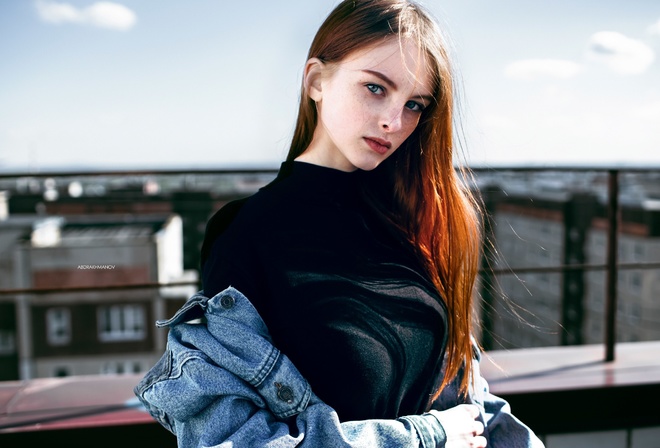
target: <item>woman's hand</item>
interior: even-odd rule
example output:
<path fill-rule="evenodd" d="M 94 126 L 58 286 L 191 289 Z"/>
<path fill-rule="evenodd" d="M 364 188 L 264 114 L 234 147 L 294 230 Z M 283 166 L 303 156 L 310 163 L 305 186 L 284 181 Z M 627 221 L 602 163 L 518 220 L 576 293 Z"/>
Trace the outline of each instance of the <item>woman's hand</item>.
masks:
<path fill-rule="evenodd" d="M 444 411 L 431 411 L 440 422 L 444 428 L 447 438 L 445 448 L 485 448 L 487 444 L 486 438 L 480 435 L 484 432 L 484 425 L 476 419 L 479 417 L 479 409 L 473 405 L 462 404 Z"/>

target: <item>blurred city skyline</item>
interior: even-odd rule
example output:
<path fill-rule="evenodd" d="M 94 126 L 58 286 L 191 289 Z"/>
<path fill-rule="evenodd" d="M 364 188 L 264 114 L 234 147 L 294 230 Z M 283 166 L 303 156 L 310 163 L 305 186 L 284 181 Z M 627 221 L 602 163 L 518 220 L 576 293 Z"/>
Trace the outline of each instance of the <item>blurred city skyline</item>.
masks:
<path fill-rule="evenodd" d="M 65 168 L 210 168 L 234 166 L 277 166 L 286 154 L 298 101 L 301 72 L 312 36 L 338 0 L 303 0 L 235 2 L 164 0 L 153 2 L 126 0 L 117 2 L 5 0 L 0 6 L 0 170 L 25 172 Z M 621 1 L 563 0 L 547 3 L 506 0 L 498 2 L 483 0 L 425 0 L 421 2 L 443 23 L 455 46 L 455 58 L 463 79 L 463 116 L 465 161 L 477 165 L 520 164 L 660 164 L 660 61 L 660 4 L 650 0 Z"/>

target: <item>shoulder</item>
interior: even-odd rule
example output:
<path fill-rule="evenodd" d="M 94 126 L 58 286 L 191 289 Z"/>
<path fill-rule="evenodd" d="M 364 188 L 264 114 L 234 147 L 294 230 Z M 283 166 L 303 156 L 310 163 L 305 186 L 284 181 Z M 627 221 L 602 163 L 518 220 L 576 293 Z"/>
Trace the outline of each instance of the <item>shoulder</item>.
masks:
<path fill-rule="evenodd" d="M 203 242 L 201 250 L 201 261 L 202 267 L 208 258 L 215 240 L 228 229 L 250 197 L 235 200 L 228 203 L 214 213 L 207 223 Z"/>
<path fill-rule="evenodd" d="M 289 197 L 289 192 L 285 181 L 276 180 L 261 189 L 251 196 L 229 202 L 214 213 L 207 223 L 201 251 L 201 265 L 203 266 L 213 250 L 213 246 L 219 237 L 228 232 L 232 232 L 232 238 L 241 239 L 241 235 L 249 235 L 254 236 L 263 232 L 263 227 L 288 214 L 284 209 L 290 204 Z"/>

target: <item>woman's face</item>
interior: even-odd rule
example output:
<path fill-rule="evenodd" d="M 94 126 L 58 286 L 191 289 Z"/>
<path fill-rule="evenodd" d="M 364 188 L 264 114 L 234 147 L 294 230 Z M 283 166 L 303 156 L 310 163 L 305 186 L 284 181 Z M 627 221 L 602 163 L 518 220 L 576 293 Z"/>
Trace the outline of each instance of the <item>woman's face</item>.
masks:
<path fill-rule="evenodd" d="M 307 94 L 317 103 L 318 121 L 311 144 L 298 159 L 312 163 L 345 171 L 352 171 L 356 169 L 372 170 L 388 157 L 407 139 L 417 126 L 423 110 L 433 101 L 431 80 L 426 59 L 418 50 L 418 45 L 407 39 L 390 38 L 382 43 L 356 51 L 337 63 L 325 64 L 317 59 L 310 60 L 305 68 Z"/>

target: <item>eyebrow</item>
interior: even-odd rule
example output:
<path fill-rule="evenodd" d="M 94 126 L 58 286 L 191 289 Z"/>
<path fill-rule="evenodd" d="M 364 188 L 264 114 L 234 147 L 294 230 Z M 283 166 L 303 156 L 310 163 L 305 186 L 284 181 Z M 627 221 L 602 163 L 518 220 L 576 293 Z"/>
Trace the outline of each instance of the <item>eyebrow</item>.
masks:
<path fill-rule="evenodd" d="M 393 89 L 395 90 L 398 88 L 396 83 L 384 74 L 380 72 L 373 70 L 368 69 L 364 69 L 361 71 L 370 74 L 377 77 L 387 84 Z M 430 95 L 417 95 L 412 98 L 423 99 L 430 103 L 434 100 L 434 97 Z"/>

